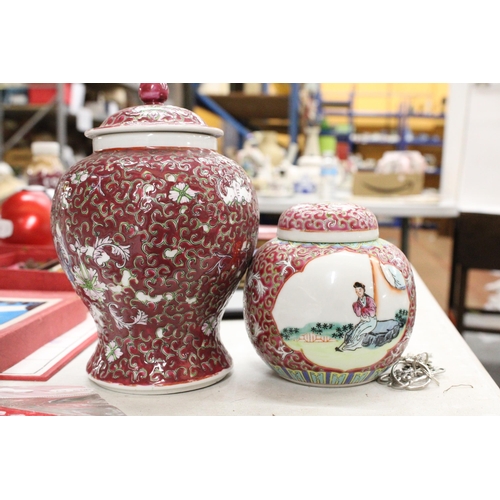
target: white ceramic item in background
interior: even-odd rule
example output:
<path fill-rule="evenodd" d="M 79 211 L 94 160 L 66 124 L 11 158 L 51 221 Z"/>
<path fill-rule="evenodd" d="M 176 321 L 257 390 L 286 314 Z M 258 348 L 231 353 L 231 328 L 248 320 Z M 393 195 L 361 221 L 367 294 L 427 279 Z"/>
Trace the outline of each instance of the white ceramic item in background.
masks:
<path fill-rule="evenodd" d="M 279 145 L 278 140 L 278 133 L 275 131 L 260 131 L 259 134 L 261 138 L 259 145 L 259 148 L 262 152 L 268 159 L 273 167 L 279 167 L 285 158 L 286 152 L 284 148 Z"/>

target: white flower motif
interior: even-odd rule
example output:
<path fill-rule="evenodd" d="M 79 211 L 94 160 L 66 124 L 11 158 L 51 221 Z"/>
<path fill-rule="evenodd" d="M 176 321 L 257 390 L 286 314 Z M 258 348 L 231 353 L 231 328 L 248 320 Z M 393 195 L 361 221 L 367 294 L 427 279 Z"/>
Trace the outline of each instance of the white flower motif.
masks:
<path fill-rule="evenodd" d="M 169 193 L 169 199 L 178 203 L 186 203 L 192 200 L 196 196 L 196 191 L 192 190 L 186 183 L 176 183 L 171 189 Z"/>
<path fill-rule="evenodd" d="M 89 177 L 89 174 L 87 170 L 83 170 L 85 171 L 77 172 L 73 173 L 70 178 L 71 183 L 76 184 L 83 182 Z"/>
<path fill-rule="evenodd" d="M 89 298 L 100 301 L 104 299 L 104 294 L 106 290 L 106 286 L 98 280 L 98 276 L 97 271 L 91 268 L 87 268 L 82 262 L 79 267 L 74 265 L 73 269 L 75 278 L 75 284 L 81 288 Z"/>
<path fill-rule="evenodd" d="M 105 351 L 105 355 L 109 362 L 110 361 L 115 361 L 119 359 L 123 354 L 123 353 L 120 348 L 116 343 L 114 340 L 112 341 L 106 345 Z"/>
<path fill-rule="evenodd" d="M 202 330 L 205 335 L 210 335 L 215 333 L 218 322 L 217 323 L 217 318 L 218 317 L 214 316 L 204 322 L 202 326 Z"/>

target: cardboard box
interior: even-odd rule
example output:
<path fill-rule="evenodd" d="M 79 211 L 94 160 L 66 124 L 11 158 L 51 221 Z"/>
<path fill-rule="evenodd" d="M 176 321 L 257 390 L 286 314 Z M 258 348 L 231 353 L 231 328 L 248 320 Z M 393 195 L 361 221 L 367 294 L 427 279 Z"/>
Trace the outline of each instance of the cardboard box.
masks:
<path fill-rule="evenodd" d="M 14 169 L 25 169 L 29 166 L 31 162 L 33 157 L 30 148 L 13 148 L 5 152 L 4 157 L 4 161 Z"/>
<path fill-rule="evenodd" d="M 400 196 L 420 194 L 424 186 L 424 174 L 385 174 L 370 172 L 357 172 L 354 176 L 352 189 L 353 195 L 362 196 L 376 196 L 381 197 Z"/>

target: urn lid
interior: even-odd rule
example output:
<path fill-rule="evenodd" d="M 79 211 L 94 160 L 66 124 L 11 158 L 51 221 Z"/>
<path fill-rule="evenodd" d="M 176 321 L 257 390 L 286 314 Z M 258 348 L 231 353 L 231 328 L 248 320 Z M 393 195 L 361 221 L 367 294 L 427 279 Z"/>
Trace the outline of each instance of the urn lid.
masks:
<path fill-rule="evenodd" d="M 205 122 L 195 113 L 187 109 L 166 104 L 169 92 L 168 85 L 164 83 L 141 83 L 139 87 L 139 96 L 144 104 L 136 106 L 125 108 L 105 119 L 100 126 L 85 132 L 86 137 L 93 139 L 99 136 L 110 134 L 141 132 L 173 132 L 201 134 L 219 138 L 223 135 L 223 131 L 217 128 L 207 126 Z"/>
<path fill-rule="evenodd" d="M 371 211 L 361 206 L 348 203 L 305 203 L 292 206 L 282 213 L 278 222 L 277 237 L 283 240 L 316 243 L 350 243 L 374 240 L 379 237 L 379 231 L 377 219 Z"/>

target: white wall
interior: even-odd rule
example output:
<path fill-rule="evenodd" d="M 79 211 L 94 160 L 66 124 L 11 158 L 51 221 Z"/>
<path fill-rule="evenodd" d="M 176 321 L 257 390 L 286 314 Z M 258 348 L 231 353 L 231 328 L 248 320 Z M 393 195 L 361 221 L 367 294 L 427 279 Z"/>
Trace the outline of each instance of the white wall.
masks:
<path fill-rule="evenodd" d="M 441 179 L 441 195 L 443 200 L 455 201 L 460 211 L 500 214 L 500 84 L 465 84 L 456 83 L 450 84 L 448 96 Z"/>

